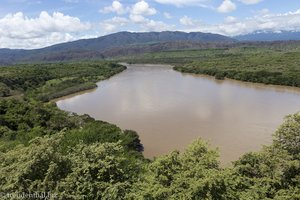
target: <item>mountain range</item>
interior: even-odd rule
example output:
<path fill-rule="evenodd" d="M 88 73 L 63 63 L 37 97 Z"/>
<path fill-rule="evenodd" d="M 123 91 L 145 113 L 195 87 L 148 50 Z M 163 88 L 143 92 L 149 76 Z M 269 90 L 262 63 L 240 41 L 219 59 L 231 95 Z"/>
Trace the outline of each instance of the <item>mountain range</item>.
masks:
<path fill-rule="evenodd" d="M 196 32 L 189 33 L 164 31 L 166 32 L 146 32 L 142 33 L 120 32 L 96 38 L 79 40 L 71 42 L 63 43 L 39 49 L 29 50 L 0 49 L 0 64 L 4 65 L 19 62 L 24 62 L 55 61 L 78 60 L 85 59 L 100 59 L 106 57 L 104 52 L 113 49 L 119 49 L 144 44 L 153 44 L 169 42 L 223 42 L 233 42 L 236 40 L 222 35 Z"/>
<path fill-rule="evenodd" d="M 141 53 L 162 51 L 184 49 L 196 49 L 225 47 L 236 45 L 242 41 L 268 41 L 290 39 L 300 40 L 300 34 L 295 32 L 282 32 L 282 34 L 273 33 L 255 33 L 242 36 L 238 36 L 233 38 L 217 34 L 197 32 L 188 33 L 176 31 L 166 31 L 162 32 L 146 32 L 142 33 L 120 32 L 96 38 L 78 40 L 76 41 L 58 44 L 40 49 L 27 50 L 17 49 L 0 49 L 0 65 L 8 65 L 23 62 L 49 62 L 58 61 L 81 60 L 112 58 L 123 56 L 141 54 Z"/>

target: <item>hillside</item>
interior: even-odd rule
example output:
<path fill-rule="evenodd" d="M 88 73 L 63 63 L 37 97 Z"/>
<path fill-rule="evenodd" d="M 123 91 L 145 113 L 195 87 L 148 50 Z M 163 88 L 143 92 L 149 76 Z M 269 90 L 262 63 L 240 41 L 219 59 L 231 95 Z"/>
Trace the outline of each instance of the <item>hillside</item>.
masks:
<path fill-rule="evenodd" d="M 96 38 L 86 39 L 65 43 L 55 45 L 40 49 L 27 50 L 21 49 L 0 49 L 0 65 L 9 65 L 19 63 L 44 62 L 76 61 L 118 58 L 126 56 L 134 56 L 141 55 L 145 53 L 152 53 L 165 51 L 199 49 L 208 49 L 240 47 L 256 47 L 272 49 L 287 49 L 294 48 L 299 46 L 300 35 L 299 32 L 263 33 L 255 33 L 246 35 L 242 35 L 231 38 L 222 35 L 198 32 L 190 33 L 165 31 L 167 32 L 146 32 L 142 33 L 120 32 Z"/>
<path fill-rule="evenodd" d="M 59 51 L 66 50 L 79 50 L 79 49 L 83 50 L 102 51 L 114 47 L 136 44 L 154 43 L 161 42 L 182 41 L 205 42 L 232 42 L 235 40 L 228 37 L 222 35 L 207 33 L 196 32 L 188 33 L 176 31 L 177 32 L 166 31 L 162 32 L 144 32 L 140 33 L 122 32 L 112 34 L 92 39 L 87 39 L 66 43 L 56 45 L 42 49 L 42 51 L 51 51 L 55 50 Z"/>
<path fill-rule="evenodd" d="M 55 45 L 41 49 L 27 50 L 0 49 L 0 64 L 4 65 L 8 64 L 12 64 L 20 62 L 26 62 L 57 61 L 99 59 L 104 58 L 103 52 L 114 48 L 127 47 L 132 45 L 151 44 L 167 42 L 224 42 L 231 43 L 235 41 L 234 39 L 221 35 L 208 33 L 195 32 L 191 33 L 166 31 L 164 32 L 146 32 L 142 33 L 120 32 L 96 38 L 86 39 L 65 43 Z"/>

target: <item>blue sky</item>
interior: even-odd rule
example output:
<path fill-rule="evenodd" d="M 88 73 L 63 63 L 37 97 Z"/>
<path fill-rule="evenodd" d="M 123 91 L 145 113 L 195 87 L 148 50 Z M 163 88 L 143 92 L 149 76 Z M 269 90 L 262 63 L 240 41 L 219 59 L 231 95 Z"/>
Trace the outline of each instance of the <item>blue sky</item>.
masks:
<path fill-rule="evenodd" d="M 0 0 L 0 48 L 24 48 L 28 49 L 44 47 L 53 44 L 85 38 L 96 37 L 120 31 L 133 31 L 137 32 L 146 31 L 155 31 L 176 30 L 190 32 L 196 31 L 217 33 L 230 36 L 250 33 L 256 31 L 280 31 L 284 30 L 293 31 L 300 31 L 300 1 L 294 0 L 184 0 L 116 0 L 112 1 L 102 0 Z"/>

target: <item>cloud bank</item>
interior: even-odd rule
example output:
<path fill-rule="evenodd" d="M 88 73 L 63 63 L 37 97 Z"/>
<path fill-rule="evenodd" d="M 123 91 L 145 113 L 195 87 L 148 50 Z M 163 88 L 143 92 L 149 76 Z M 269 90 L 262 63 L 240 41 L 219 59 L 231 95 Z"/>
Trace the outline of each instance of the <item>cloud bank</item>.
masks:
<path fill-rule="evenodd" d="M 51 44 L 69 41 L 73 40 L 74 38 L 73 34 L 90 29 L 90 24 L 86 23 L 82 23 L 79 18 L 69 16 L 63 14 L 59 12 L 55 12 L 51 15 L 46 12 L 47 11 L 42 11 L 37 18 L 28 18 L 21 12 L 14 14 L 9 14 L 4 17 L 0 20 L 0 47 L 21 48 L 34 48 L 46 46 Z"/>
<path fill-rule="evenodd" d="M 258 4 L 265 0 L 221 0 L 213 4 L 211 0 L 137 0 L 124 3 L 124 0 L 114 0 L 95 10 L 99 18 L 91 23 L 82 21 L 77 17 L 67 15 L 61 12 L 57 12 L 49 13 L 45 11 L 40 12 L 36 17 L 28 17 L 22 12 L 4 15 L 0 20 L 0 48 L 39 48 L 59 43 L 85 38 L 95 37 L 119 31 L 166 31 L 179 30 L 189 32 L 206 32 L 217 33 L 229 36 L 233 36 L 251 33 L 257 31 L 268 31 L 272 32 L 287 31 L 300 31 L 300 9 L 292 12 L 288 12 L 280 14 L 272 14 L 269 9 L 262 7 L 261 10 L 254 10 L 252 17 L 244 18 L 239 18 L 238 12 L 233 12 L 240 7 L 253 7 L 254 4 Z M 194 12 L 190 13 L 188 12 L 179 14 L 172 10 L 183 9 L 184 6 L 188 10 L 193 9 L 206 10 L 216 15 L 222 16 L 223 22 L 212 24 L 206 23 L 200 18 L 196 18 Z M 81 1 L 75 0 L 62 0 L 71 4 L 79 5 Z M 163 9 L 167 5 L 174 5 L 167 7 L 172 9 Z M 91 2 L 96 0 L 87 0 Z"/>
<path fill-rule="evenodd" d="M 300 9 L 293 12 L 289 12 L 281 14 L 271 14 L 267 12 L 267 10 L 262 11 L 261 14 L 253 17 L 242 20 L 239 20 L 231 16 L 226 17 L 223 23 L 210 25 L 203 23 L 197 26 L 190 28 L 188 27 L 182 30 L 189 31 L 196 31 L 209 32 L 223 34 L 228 36 L 232 36 L 251 33 L 257 31 L 269 31 L 273 32 L 286 31 L 300 31 Z M 189 19 L 192 20 L 194 19 Z"/>

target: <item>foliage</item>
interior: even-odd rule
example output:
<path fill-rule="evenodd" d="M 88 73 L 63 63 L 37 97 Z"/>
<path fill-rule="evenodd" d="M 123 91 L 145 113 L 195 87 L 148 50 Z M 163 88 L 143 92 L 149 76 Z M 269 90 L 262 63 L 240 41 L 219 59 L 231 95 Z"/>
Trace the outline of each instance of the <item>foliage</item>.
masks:
<path fill-rule="evenodd" d="M 250 82 L 254 82 L 268 84 L 284 85 L 300 87 L 300 73 L 299 68 L 300 52 L 283 52 L 267 51 L 247 53 L 243 51 L 231 52 L 224 52 L 224 54 L 218 55 L 209 59 L 204 59 L 180 66 L 175 67 L 174 69 L 182 72 L 200 74 L 205 74 L 214 76 L 218 79 L 230 78 L 233 79 Z"/>
<path fill-rule="evenodd" d="M 131 195 L 138 199 L 205 199 L 209 198 L 220 199 L 225 191 L 222 189 L 222 185 L 218 185 L 218 182 L 221 181 L 221 171 L 218 165 L 218 160 L 217 162 L 218 155 L 216 151 L 208 149 L 208 144 L 200 140 L 196 140 L 188 147 L 184 153 L 180 153 L 175 151 L 167 155 L 157 158 L 147 166 L 145 174 L 142 175 L 141 181 L 136 184 L 135 191 Z"/>
<path fill-rule="evenodd" d="M 0 192 L 7 193 L 17 193 L 50 192 L 57 195 L 56 199 L 147 199 L 151 200 L 168 199 L 190 199 L 225 200 L 230 199 L 253 200 L 270 199 L 287 200 L 300 198 L 300 161 L 299 152 L 287 150 L 285 146 L 289 141 L 298 139 L 299 134 L 295 134 L 295 130 L 299 131 L 299 113 L 287 118 L 285 122 L 274 135 L 274 140 L 273 144 L 256 153 L 247 153 L 234 163 L 232 167 L 220 168 L 218 160 L 218 152 L 210 149 L 209 145 L 201 139 L 195 141 L 183 152 L 175 151 L 169 154 L 156 158 L 152 161 L 148 161 L 139 156 L 133 155 L 121 139 L 111 142 L 100 140 L 94 142 L 86 140 L 65 145 L 64 143 L 75 136 L 68 136 L 70 132 L 63 130 L 51 136 L 38 137 L 30 141 L 29 146 L 20 145 L 4 153 L 0 153 Z M 285 138 L 279 135 L 285 130 Z"/>
<path fill-rule="evenodd" d="M 117 142 L 120 140 L 125 149 L 137 152 L 142 152 L 143 148 L 137 135 L 135 132 L 127 130 L 123 131 L 116 126 L 108 123 L 107 122 L 97 121 L 87 115 L 78 116 L 78 115 L 59 110 L 54 103 L 49 103 L 45 104 L 40 102 L 10 99 L 8 100 L 0 100 L 0 151 L 6 152 L 18 144 L 28 145 L 29 141 L 37 137 L 41 137 L 55 134 L 61 131 L 65 131 L 66 133 L 62 139 L 63 141 L 60 146 L 62 150 L 66 151 L 68 147 L 77 145 L 82 142 L 86 144 L 91 144 L 97 142 Z"/>
<path fill-rule="evenodd" d="M 296 115 L 291 115 L 286 118 L 286 122 L 277 130 L 275 134 L 274 145 L 277 148 L 285 150 L 290 154 L 295 156 L 299 156 L 300 154 L 300 118 L 299 114 L 294 114 Z"/>
<path fill-rule="evenodd" d="M 60 146 L 63 140 L 65 133 L 59 133 L 51 137 L 37 138 L 31 141 L 29 147 L 19 146 L 12 151 L 0 155 L 1 162 L 0 169 L 0 192 L 5 193 L 15 194 L 22 193 L 31 194 L 36 192 L 57 194 L 57 199 L 121 199 L 125 191 L 129 189 L 139 174 L 140 168 L 138 164 L 144 161 L 137 158 L 127 158 L 128 154 L 122 146 L 118 143 L 97 143 L 92 145 L 78 144 L 74 148 L 70 148 L 67 155 L 60 151 Z"/>
<path fill-rule="evenodd" d="M 244 81 L 271 84 L 293 86 L 300 87 L 300 58 L 299 43 L 239 43 L 237 44 L 218 47 L 214 47 L 203 49 L 180 50 L 158 51 L 135 56 L 128 56 L 119 59 L 122 61 L 126 61 L 132 63 L 161 63 L 174 65 L 175 70 L 186 73 L 203 74 L 209 75 L 221 80 L 227 78 Z"/>
<path fill-rule="evenodd" d="M 0 97 L 5 97 L 10 96 L 10 88 L 5 84 L 0 82 Z"/>
<path fill-rule="evenodd" d="M 94 83 L 98 80 L 106 78 L 125 69 L 119 65 L 110 63 L 95 64 L 81 63 L 74 66 L 72 64 L 27 66 L 0 69 L 0 76 L 3 88 L 9 87 L 9 91 L 25 91 L 25 99 L 0 98 L 0 194 L 14 194 L 42 192 L 58 194 L 51 199 L 67 199 L 71 200 L 90 199 L 128 199 L 132 200 L 139 199 L 160 200 L 158 199 L 217 200 L 237 199 L 246 200 L 267 200 L 271 199 L 284 200 L 295 200 L 300 199 L 300 114 L 295 114 L 287 117 L 284 123 L 275 133 L 272 145 L 264 147 L 260 152 L 251 152 L 244 155 L 231 166 L 226 168 L 219 167 L 218 150 L 211 150 L 208 143 L 200 139 L 195 141 L 182 152 L 175 151 L 149 161 L 142 156 L 143 147 L 137 133 L 130 130 L 122 130 L 116 126 L 102 121 L 98 121 L 86 115 L 79 116 L 73 113 L 69 113 L 58 109 L 54 103 L 44 103 L 39 100 L 46 101 L 54 97 L 56 92 L 68 90 L 73 92 L 72 87 L 76 85 Z M 214 71 L 220 79 L 228 76 L 226 72 Z M 295 65 L 289 65 L 290 69 L 297 70 L 295 58 Z M 215 56 L 226 60 L 226 55 L 220 55 Z M 268 77 L 268 72 L 266 67 L 263 77 Z M 281 68 L 276 68 L 272 73 L 276 73 Z M 253 73 L 262 73 L 251 68 Z M 282 74 L 289 72 L 283 68 Z M 18 199 L 10 197 L 6 199 Z M 22 72 L 23 76 L 17 73 Z M 297 77 L 297 73 L 292 76 Z"/>
<path fill-rule="evenodd" d="M 9 96 L 10 94 L 9 90 L 25 92 L 27 98 L 31 98 L 45 102 L 50 100 L 56 98 L 80 91 L 97 87 L 96 82 L 106 79 L 117 73 L 122 71 L 126 68 L 120 65 L 108 62 L 78 62 L 76 63 L 59 63 L 37 64 L 22 64 L 14 66 L 2 67 L 0 69 L 0 95 L 5 96 Z"/>

